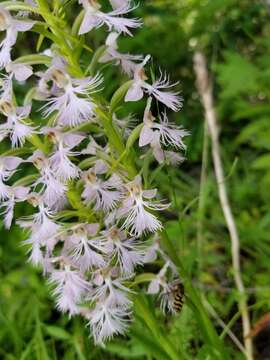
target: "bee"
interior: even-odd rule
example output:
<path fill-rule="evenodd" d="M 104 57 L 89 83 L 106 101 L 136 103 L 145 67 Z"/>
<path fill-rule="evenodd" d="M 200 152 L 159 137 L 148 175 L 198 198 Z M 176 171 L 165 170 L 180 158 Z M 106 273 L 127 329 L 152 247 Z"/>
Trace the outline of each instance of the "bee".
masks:
<path fill-rule="evenodd" d="M 185 291 L 184 286 L 178 278 L 177 280 L 175 280 L 169 284 L 161 295 L 161 310 L 162 308 L 164 315 L 168 312 L 172 313 L 173 314 L 180 313 L 182 309 L 184 303 Z"/>
<path fill-rule="evenodd" d="M 177 281 L 177 283 L 172 284 L 171 287 L 172 300 L 171 305 L 172 310 L 177 313 L 180 313 L 182 309 L 184 302 L 185 291 L 184 286 L 181 282 Z"/>

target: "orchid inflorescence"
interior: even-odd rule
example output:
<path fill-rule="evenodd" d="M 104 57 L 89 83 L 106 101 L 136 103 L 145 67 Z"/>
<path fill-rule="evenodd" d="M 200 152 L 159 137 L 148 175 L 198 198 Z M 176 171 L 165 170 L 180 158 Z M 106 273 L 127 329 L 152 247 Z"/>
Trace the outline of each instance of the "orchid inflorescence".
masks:
<path fill-rule="evenodd" d="M 137 268 L 160 257 L 165 264 L 149 285 L 148 293 L 165 292 L 169 284 L 167 278 L 178 272 L 159 245 L 159 232 L 163 227 L 155 212 L 169 208 L 168 202 L 159 199 L 156 189 L 145 189 L 141 174 L 139 149 L 143 150 L 142 156 L 151 156 L 157 164 L 179 164 L 184 158 L 178 151 L 186 149 L 182 139 L 188 134 L 183 128 L 169 122 L 166 109 L 155 117 L 151 111 L 154 101 L 176 112 L 181 109 L 181 98 L 178 93 L 173 91 L 168 76 L 161 73 L 157 80 L 149 81 L 145 68 L 151 56 L 124 54 L 119 51 L 117 40 L 121 34 L 132 36 L 132 30 L 143 25 L 139 19 L 131 19 L 128 14 L 137 7 L 129 0 L 116 0 L 104 1 L 104 5 L 112 7 L 110 12 L 104 12 L 99 0 L 79 0 L 79 12 L 71 29 L 66 20 L 58 16 L 58 11 L 64 12 L 69 2 L 59 0 L 54 2 L 26 0 L 2 2 L 0 8 L 0 30 L 4 35 L 0 45 L 0 66 L 2 70 L 0 110 L 4 120 L 0 126 L 0 139 L 10 145 L 10 149 L 0 157 L 0 199 L 5 228 L 9 229 L 12 225 L 15 205 L 23 202 L 28 204 L 30 215 L 19 218 L 16 223 L 30 235 L 24 243 L 29 246 L 29 262 L 42 267 L 53 286 L 58 309 L 71 315 L 81 314 L 87 319 L 95 342 L 102 343 L 114 335 L 124 333 L 132 317 L 132 285 Z M 45 37 L 51 41 L 50 47 L 41 52 L 12 59 L 13 49 L 19 34 L 27 31 L 40 32 L 38 49 Z M 102 72 L 95 69 L 106 63 L 119 67 L 129 80 L 116 91 L 109 104 L 101 95 L 105 85 Z M 125 103 L 138 101 L 147 97 L 143 120 L 140 124 L 132 115 L 123 118 L 118 114 Z M 104 25 L 109 32 L 105 44 L 93 52 L 86 42 L 84 35 Z M 91 53 L 91 63 L 86 65 L 80 58 L 84 52 Z M 24 90 L 25 96 L 23 102 L 15 93 L 19 85 Z M 13 181 L 15 172 L 18 180 Z"/>

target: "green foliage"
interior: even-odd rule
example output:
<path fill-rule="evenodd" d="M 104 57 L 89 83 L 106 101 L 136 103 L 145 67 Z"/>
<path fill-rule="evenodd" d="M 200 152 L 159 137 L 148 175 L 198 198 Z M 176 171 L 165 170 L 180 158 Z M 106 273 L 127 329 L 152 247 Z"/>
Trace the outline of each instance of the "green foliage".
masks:
<path fill-rule="evenodd" d="M 182 116 L 175 115 L 177 122 L 185 126 L 191 133 L 188 140 L 187 161 L 179 168 L 170 171 L 165 167 L 152 172 L 152 164 L 144 163 L 144 171 L 151 174 L 150 181 L 161 184 L 163 196 L 172 199 L 172 213 L 168 214 L 164 247 L 178 266 L 187 291 L 186 304 L 181 314 L 174 317 L 166 316 L 159 311 L 157 299 L 135 297 L 135 320 L 127 337 L 114 340 L 104 348 L 95 348 L 81 319 L 70 320 L 55 311 L 49 289 L 38 270 L 26 264 L 26 248 L 20 245 L 26 236 L 16 228 L 7 233 L 1 226 L 0 247 L 0 357 L 5 360 L 90 359 L 196 359 L 200 360 L 233 359 L 245 359 L 243 355 L 229 337 L 223 334 L 224 340 L 220 338 L 223 330 L 204 305 L 202 299 L 206 298 L 221 318 L 242 342 L 241 323 L 236 305 L 238 294 L 233 283 L 230 242 L 218 199 L 216 184 L 209 150 L 206 181 L 200 186 L 201 164 L 203 145 L 203 114 L 195 87 L 192 63 L 192 56 L 196 48 L 202 49 L 208 57 L 210 70 L 212 70 L 217 111 L 220 121 L 222 154 L 227 176 L 226 183 L 240 235 L 242 272 L 248 292 L 252 324 L 269 311 L 270 301 L 269 277 L 270 273 L 269 257 L 270 253 L 269 231 L 270 221 L 270 151 L 270 62 L 268 54 L 270 47 L 269 7 L 267 1 L 231 0 L 169 0 L 153 0 L 142 2 L 136 13 L 145 19 L 145 28 L 139 31 L 133 42 L 123 39 L 120 48 L 135 53 L 152 53 L 156 61 L 170 73 L 175 80 L 181 80 L 180 87 L 185 101 Z M 111 97 L 115 90 L 113 83 L 114 75 L 113 70 L 108 70 L 105 75 L 112 82 L 106 90 L 113 109 L 121 105 L 121 100 L 128 86 L 123 78 L 123 87 Z M 260 360 L 268 359 L 270 348 L 263 343 L 264 332 L 254 340 L 255 350 Z M 130 151 L 125 154 L 118 137 L 114 140 L 121 156 L 131 156 L 137 134 L 135 129 L 130 138 Z M 47 37 L 54 36 L 37 24 L 36 31 L 42 34 L 38 47 L 43 47 Z M 95 55 L 89 63 L 89 73 L 98 67 Z M 107 117 L 102 116 L 110 137 L 113 132 Z M 144 104 L 140 103 L 129 108 L 142 113 Z M 92 40 L 97 46 L 105 36 L 99 34 Z M 203 210 L 198 208 L 200 189 L 203 199 Z M 36 57 L 31 62 L 47 61 L 44 57 Z M 138 286 L 142 286 L 147 279 L 138 278 Z M 27 210 L 19 208 L 20 215 L 24 215 Z M 76 22 L 70 40 L 76 32 Z M 13 2 L 8 2 L 11 8 L 15 6 Z M 198 235 L 202 242 L 198 247 Z M 30 6 L 20 5 L 25 10 Z M 151 268 L 148 275 L 156 271 Z M 73 54 L 79 59 L 81 54 Z M 28 56 L 22 59 L 27 63 Z"/>

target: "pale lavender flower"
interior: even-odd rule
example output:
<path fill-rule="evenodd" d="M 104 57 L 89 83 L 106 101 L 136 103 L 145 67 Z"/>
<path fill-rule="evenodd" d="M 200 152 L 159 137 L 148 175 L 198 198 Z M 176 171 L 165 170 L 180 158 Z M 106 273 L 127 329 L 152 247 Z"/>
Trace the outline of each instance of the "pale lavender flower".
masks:
<path fill-rule="evenodd" d="M 143 264 L 143 250 L 139 243 L 137 239 L 133 237 L 129 238 L 126 236 L 125 232 L 115 227 L 106 230 L 101 232 L 101 236 L 98 238 L 101 242 L 102 250 L 107 256 L 110 260 L 111 258 L 115 264 L 120 267 L 121 273 L 125 275 L 129 275 L 133 273 L 136 266 Z"/>
<path fill-rule="evenodd" d="M 143 98 L 144 92 L 145 92 L 149 95 L 153 96 L 159 101 L 174 111 L 179 111 L 182 105 L 182 98 L 180 97 L 178 92 L 168 91 L 168 89 L 178 84 L 177 83 L 171 85 L 166 73 L 163 77 L 162 72 L 159 79 L 152 84 L 152 85 L 146 82 L 147 78 L 146 73 L 145 75 L 144 67 L 149 60 L 150 60 L 150 56 L 148 55 L 141 64 L 137 65 L 135 70 L 133 82 L 127 93 L 125 97 L 125 101 L 137 101 Z"/>
<path fill-rule="evenodd" d="M 21 158 L 12 156 L 8 156 L 4 157 L 0 157 L 0 202 L 9 198 L 10 188 L 9 186 L 4 183 L 4 181 L 8 181 L 11 177 L 16 171 L 17 167 L 24 161 Z"/>
<path fill-rule="evenodd" d="M 26 224 L 32 223 L 33 225 L 37 224 L 40 238 L 47 238 L 54 235 L 57 231 L 59 229 L 59 225 L 54 222 L 52 218 L 53 218 L 54 213 L 49 207 L 45 205 L 43 195 L 33 192 L 28 195 L 27 200 L 33 207 L 37 208 L 38 212 L 37 212 L 32 215 L 24 217 L 20 220 L 20 224 L 23 224 L 24 220 L 26 220 Z"/>
<path fill-rule="evenodd" d="M 96 287 L 90 292 L 90 298 L 95 304 L 95 308 L 87 313 L 87 317 L 89 320 L 89 324 L 91 328 L 95 343 L 101 344 L 106 340 L 117 334 L 123 334 L 125 331 L 130 321 L 131 315 L 130 308 L 132 304 L 131 300 L 128 299 L 128 295 L 131 291 L 121 283 L 127 279 L 118 276 L 115 280 L 112 276 L 113 274 L 117 277 L 117 269 L 115 268 L 108 273 L 104 272 L 104 276 L 100 275 L 95 280 Z"/>
<path fill-rule="evenodd" d="M 173 166 L 176 166 L 182 163 L 185 159 L 183 156 L 173 151 L 163 150 L 160 145 L 160 138 L 158 134 L 154 134 L 153 140 L 152 141 L 150 145 L 152 149 L 154 157 L 159 162 L 157 163 L 162 164 L 165 162 Z"/>
<path fill-rule="evenodd" d="M 0 9 L 0 31 L 6 31 L 6 35 L 0 44 L 0 68 L 4 67 L 11 62 L 11 52 L 12 48 L 15 43 L 17 38 L 18 32 L 24 32 L 29 30 L 34 26 L 34 21 L 29 21 L 31 20 L 26 21 L 13 18 L 7 10 L 1 6 Z"/>
<path fill-rule="evenodd" d="M 160 221 L 150 211 L 160 211 L 168 208 L 169 204 L 166 204 L 152 200 L 156 195 L 157 191 L 156 189 L 148 190 L 143 190 L 142 188 L 141 179 L 138 175 L 133 181 L 125 185 L 126 189 L 126 193 L 122 204 L 119 210 L 119 215 L 124 218 L 124 222 L 122 226 L 123 229 L 128 229 L 132 235 L 140 236 L 144 233 L 149 232 L 155 232 L 161 229 L 162 225 Z"/>
<path fill-rule="evenodd" d="M 23 243 L 30 246 L 28 253 L 30 253 L 29 257 L 29 261 L 34 265 L 42 265 L 45 271 L 49 264 L 45 264 L 46 260 L 46 256 L 51 255 L 59 239 L 57 235 L 61 226 L 55 223 L 49 218 L 45 217 L 42 222 L 34 222 L 30 216 L 30 219 L 20 220 L 16 222 L 21 228 L 26 229 L 30 231 L 30 236 Z"/>
<path fill-rule="evenodd" d="M 132 292 L 132 291 L 122 284 L 123 282 L 128 279 L 131 275 L 124 277 L 122 277 L 117 273 L 117 278 L 112 277 L 115 270 L 117 272 L 117 268 L 112 268 L 110 272 L 105 272 L 104 276 L 100 276 L 99 283 L 93 288 L 89 294 L 89 300 L 96 301 L 100 303 L 107 303 L 108 306 L 119 306 L 125 308 L 129 308 L 132 304 L 131 300 L 128 298 L 128 294 Z"/>
<path fill-rule="evenodd" d="M 112 175 L 109 179 L 105 181 L 98 177 L 99 174 L 103 174 L 107 170 L 101 168 L 93 167 L 83 174 L 84 186 L 84 190 L 82 194 L 82 198 L 86 204 L 93 204 L 95 205 L 94 209 L 107 211 L 111 210 L 116 207 L 117 203 L 121 197 L 121 190 L 122 182 L 120 178 L 116 174 Z"/>
<path fill-rule="evenodd" d="M 151 294 L 156 294 L 160 292 L 160 289 L 167 289 L 167 281 L 166 274 L 170 266 L 170 262 L 166 262 L 159 272 L 153 279 L 150 283 L 148 289 L 148 293 Z"/>
<path fill-rule="evenodd" d="M 89 319 L 88 326 L 90 326 L 93 337 L 96 344 L 102 345 L 107 340 L 111 339 L 115 335 L 124 334 L 130 322 L 131 315 L 131 311 L 129 309 L 117 306 L 112 306 L 106 303 L 100 303 L 92 310 L 87 313 L 86 317 Z"/>
<path fill-rule="evenodd" d="M 74 164 L 73 165 L 72 161 L 68 158 L 74 156 L 81 154 L 72 150 L 75 147 L 80 144 L 80 142 L 84 140 L 85 136 L 79 133 L 64 133 L 61 128 L 43 128 L 43 132 L 48 135 L 51 140 L 57 145 L 49 159 L 49 164 L 56 178 L 64 182 L 71 179 L 78 177 L 80 172 L 79 168 Z"/>
<path fill-rule="evenodd" d="M 33 154 L 27 161 L 31 161 L 40 172 L 40 176 L 32 186 L 41 186 L 40 193 L 42 193 L 43 199 L 45 205 L 52 209 L 60 209 L 65 201 L 65 193 L 67 189 L 66 184 L 60 181 L 57 177 L 50 164 L 49 160 L 41 151 L 37 150 Z"/>
<path fill-rule="evenodd" d="M 137 28 L 141 26 L 140 20 L 136 19 L 132 19 L 126 18 L 122 16 L 127 14 L 134 10 L 137 7 L 131 7 L 130 2 L 128 2 L 122 6 L 115 9 L 109 13 L 105 13 L 100 10 L 101 6 L 96 0 L 79 0 L 79 3 L 83 5 L 85 9 L 85 15 L 79 30 L 79 35 L 84 34 L 89 32 L 94 28 L 98 28 L 104 25 L 108 27 L 109 31 L 113 30 L 119 33 L 125 33 L 131 36 L 132 35 L 129 29 Z"/>
<path fill-rule="evenodd" d="M 114 10 L 115 9 L 122 8 L 122 7 L 127 6 L 132 2 L 129 0 L 109 0 Z"/>
<path fill-rule="evenodd" d="M 186 159 L 181 155 L 173 151 L 162 150 L 161 143 L 160 135 L 158 132 L 154 132 L 152 140 L 150 144 L 151 148 L 152 148 L 153 154 L 156 160 L 161 164 L 165 162 L 172 165 L 173 166 L 175 166 L 183 162 Z"/>
<path fill-rule="evenodd" d="M 13 218 L 15 205 L 17 202 L 21 202 L 25 200 L 30 190 L 29 188 L 21 186 L 8 186 L 8 200 L 5 201 L 1 203 L 0 207 L 4 207 L 6 209 L 0 214 L 4 214 L 4 224 L 6 229 L 10 229 Z"/>
<path fill-rule="evenodd" d="M 76 79 L 69 76 L 60 65 L 54 65 L 48 72 L 44 74 L 44 82 L 41 82 L 42 86 L 42 90 L 45 94 L 49 91 L 45 84 L 50 78 L 55 84 L 54 95 L 49 98 L 45 106 L 44 116 L 50 116 L 53 112 L 58 111 L 57 121 L 59 125 L 69 126 L 73 127 L 87 121 L 91 121 L 95 114 L 94 111 L 96 106 L 88 93 L 95 93 L 102 82 L 102 77 L 98 74 L 94 77 L 88 77 L 81 79 Z"/>
<path fill-rule="evenodd" d="M 33 70 L 31 66 L 29 65 L 11 62 L 6 67 L 6 71 L 8 72 L 11 79 L 14 78 L 18 81 L 20 82 L 24 82 L 26 80 L 33 74 Z"/>
<path fill-rule="evenodd" d="M 79 313 L 79 308 L 78 306 L 83 296 L 89 288 L 89 283 L 85 280 L 83 278 L 79 272 L 75 270 L 71 270 L 70 266 L 65 266 L 64 270 L 56 270 L 52 272 L 49 281 L 57 286 L 56 287 L 53 292 L 53 295 L 56 296 L 58 309 L 63 312 L 67 312 L 72 315 Z"/>
<path fill-rule="evenodd" d="M 0 125 L 0 141 L 7 136 L 9 136 L 11 141 L 12 147 L 24 146 L 23 145 L 25 141 L 25 138 L 35 133 L 35 128 L 25 122 L 29 115 L 31 111 L 31 105 L 27 105 L 22 107 L 14 107 L 12 103 L 6 100 L 2 100 L 0 103 L 0 109 L 5 116 L 7 116 L 7 123 Z"/>
<path fill-rule="evenodd" d="M 68 237 L 68 247 L 67 252 L 70 257 L 71 261 L 83 272 L 87 271 L 96 267 L 100 268 L 105 267 L 106 263 L 103 257 L 100 253 L 101 247 L 98 240 L 92 238 L 97 232 L 99 224 L 90 224 L 86 225 L 82 225 L 74 230 L 72 235 Z"/>
<path fill-rule="evenodd" d="M 89 142 L 86 148 L 81 151 L 81 154 L 86 155 L 97 155 L 97 152 L 100 151 L 102 153 L 106 153 L 107 151 L 106 147 L 103 147 L 98 144 L 92 136 L 89 136 Z"/>
<path fill-rule="evenodd" d="M 18 157 L 12 156 L 4 156 L 0 157 L 0 180 L 5 181 L 7 181 L 15 172 L 17 168 L 24 160 Z"/>
<path fill-rule="evenodd" d="M 119 34 L 114 32 L 109 34 L 106 40 L 106 50 L 104 54 L 100 57 L 99 62 L 104 63 L 111 61 L 114 61 L 116 65 L 120 65 L 124 73 L 125 73 L 129 76 L 132 76 L 135 70 L 137 65 L 135 61 L 142 61 L 143 57 L 141 55 L 137 55 L 125 54 L 121 53 L 117 50 L 118 48 L 117 43 L 117 39 L 119 36 Z"/>
<path fill-rule="evenodd" d="M 172 146 L 178 149 L 185 149 L 186 147 L 182 139 L 189 134 L 189 133 L 180 126 L 173 124 L 169 123 L 166 113 L 162 113 L 162 117 L 158 118 L 159 122 L 155 122 L 156 118 L 154 118 L 150 109 L 151 105 L 151 98 L 149 98 L 147 104 L 144 114 L 144 125 L 141 131 L 139 141 L 139 146 L 144 146 L 149 144 L 155 139 L 153 138 L 159 139 L 159 143 L 167 146 Z"/>

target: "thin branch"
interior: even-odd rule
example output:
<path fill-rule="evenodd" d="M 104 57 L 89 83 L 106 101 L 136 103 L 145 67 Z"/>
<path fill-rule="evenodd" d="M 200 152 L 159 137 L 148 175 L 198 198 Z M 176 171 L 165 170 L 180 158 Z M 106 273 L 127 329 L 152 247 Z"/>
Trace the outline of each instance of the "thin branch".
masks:
<path fill-rule="evenodd" d="M 209 149 L 209 137 L 207 124 L 206 121 L 204 125 L 203 144 L 203 152 L 202 157 L 201 176 L 200 180 L 199 201 L 198 208 L 197 231 L 197 240 L 198 262 L 198 270 L 202 272 L 202 266 L 203 266 L 202 262 L 203 256 L 202 257 L 203 241 L 203 225 L 205 213 L 205 189 L 207 178 L 208 157 Z"/>
<path fill-rule="evenodd" d="M 203 297 L 203 302 L 205 306 L 208 310 L 210 314 L 213 318 L 215 318 L 218 323 L 222 328 L 223 329 L 223 333 L 228 335 L 241 352 L 244 354 L 247 352 L 239 340 L 236 336 L 230 329 L 226 324 L 219 316 L 215 310 L 205 297 Z"/>
<path fill-rule="evenodd" d="M 221 205 L 229 232 L 231 241 L 232 261 L 234 280 L 239 293 L 238 306 L 241 314 L 243 326 L 243 335 L 247 360 L 253 360 L 252 342 L 251 338 L 246 337 L 250 332 L 250 321 L 246 298 L 246 293 L 241 275 L 240 258 L 240 243 L 236 224 L 232 212 L 229 200 L 225 183 L 225 179 L 220 149 L 217 117 L 214 108 L 213 91 L 211 81 L 210 81 L 205 58 L 202 53 L 199 52 L 194 55 L 194 69 L 197 79 L 197 86 L 205 112 L 205 116 L 210 134 L 212 145 L 212 154 L 219 195 Z"/>

